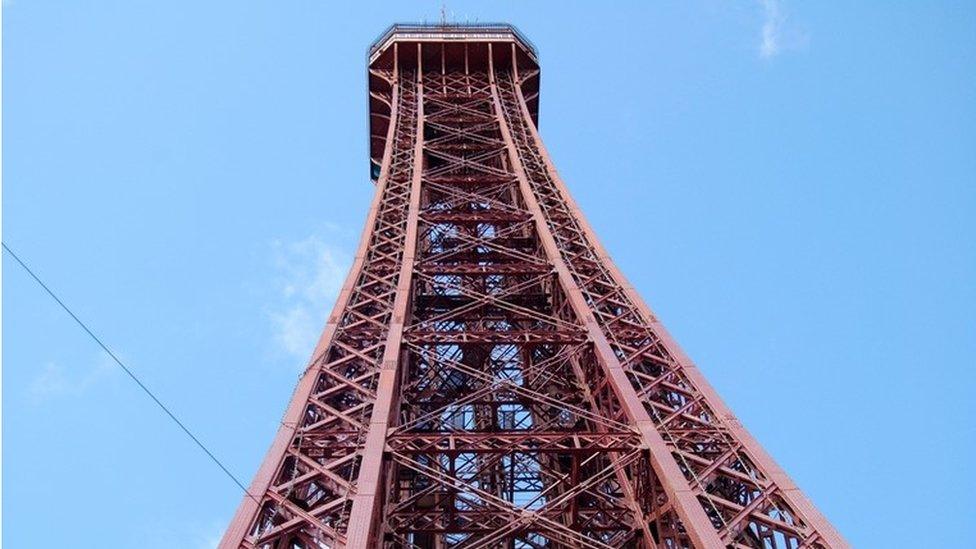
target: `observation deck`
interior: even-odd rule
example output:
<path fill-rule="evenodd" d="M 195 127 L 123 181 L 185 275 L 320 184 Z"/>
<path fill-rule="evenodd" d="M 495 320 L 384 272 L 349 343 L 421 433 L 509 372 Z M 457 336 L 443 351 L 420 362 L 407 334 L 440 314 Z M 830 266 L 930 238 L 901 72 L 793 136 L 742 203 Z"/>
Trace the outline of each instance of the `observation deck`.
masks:
<path fill-rule="evenodd" d="M 512 71 L 523 92 L 533 122 L 538 123 L 540 73 L 537 49 L 514 25 L 500 23 L 476 23 L 472 24 L 395 24 L 386 29 L 370 46 L 367 55 L 368 70 L 370 175 L 374 181 L 378 178 L 390 123 L 393 84 L 404 70 L 444 73 L 458 72 L 464 73 Z"/>

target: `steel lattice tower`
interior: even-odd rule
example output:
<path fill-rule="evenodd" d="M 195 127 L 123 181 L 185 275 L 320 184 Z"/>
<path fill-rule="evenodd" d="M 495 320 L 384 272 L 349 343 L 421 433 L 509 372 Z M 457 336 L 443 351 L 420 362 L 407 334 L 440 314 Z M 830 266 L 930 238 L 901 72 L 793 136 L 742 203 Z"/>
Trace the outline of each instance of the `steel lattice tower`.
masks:
<path fill-rule="evenodd" d="M 736 419 L 607 256 L 555 170 L 537 132 L 540 75 L 535 48 L 509 25 L 391 26 L 369 51 L 369 86 L 371 174 L 377 187 L 356 259 L 327 326 L 290 403 L 277 435 L 220 547 L 278 549 L 334 547 L 375 548 L 836 548 L 848 545 Z"/>

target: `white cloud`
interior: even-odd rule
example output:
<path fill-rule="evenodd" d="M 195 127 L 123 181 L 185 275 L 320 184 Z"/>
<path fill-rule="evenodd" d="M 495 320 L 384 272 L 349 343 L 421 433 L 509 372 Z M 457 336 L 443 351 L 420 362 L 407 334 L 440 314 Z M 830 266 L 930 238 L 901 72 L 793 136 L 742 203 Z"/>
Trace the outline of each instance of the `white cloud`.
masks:
<path fill-rule="evenodd" d="M 271 319 L 274 326 L 275 339 L 278 345 L 289 354 L 299 357 L 305 356 L 310 354 L 316 338 L 318 331 L 308 304 L 302 303 L 281 312 L 271 312 Z"/>
<path fill-rule="evenodd" d="M 306 359 L 311 353 L 345 279 L 351 257 L 319 235 L 312 235 L 300 241 L 288 243 L 277 241 L 273 243 L 274 262 L 279 275 L 278 285 L 280 305 L 269 313 L 277 346 L 292 358 Z"/>
<path fill-rule="evenodd" d="M 37 397 L 44 397 L 72 392 L 77 389 L 77 385 L 69 381 L 63 367 L 56 363 L 52 362 L 45 363 L 40 372 L 32 381 L 29 387 L 30 393 Z"/>
<path fill-rule="evenodd" d="M 803 49 L 808 45 L 809 39 L 805 32 L 789 24 L 784 1 L 780 0 L 759 0 L 761 7 L 763 21 L 759 49 L 759 56 L 765 59 L 769 59 L 778 55 L 782 52 L 789 49 Z"/>
<path fill-rule="evenodd" d="M 773 57 L 779 53 L 781 48 L 781 30 L 784 19 L 779 0 L 761 0 L 763 11 L 763 15 L 762 38 L 760 48 L 760 56 L 766 58 Z"/>
<path fill-rule="evenodd" d="M 80 395 L 111 373 L 116 366 L 110 357 L 104 353 L 100 353 L 93 364 L 76 364 L 71 368 L 67 368 L 57 362 L 48 362 L 43 365 L 28 387 L 29 396 L 36 401 L 46 400 L 59 397 Z"/>

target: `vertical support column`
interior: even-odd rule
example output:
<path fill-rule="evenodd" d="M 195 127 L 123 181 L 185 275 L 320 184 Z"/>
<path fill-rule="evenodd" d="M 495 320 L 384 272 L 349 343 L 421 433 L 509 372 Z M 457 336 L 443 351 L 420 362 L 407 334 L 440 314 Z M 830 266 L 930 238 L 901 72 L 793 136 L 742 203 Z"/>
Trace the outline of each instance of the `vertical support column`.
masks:
<path fill-rule="evenodd" d="M 233 518 L 218 546 L 221 549 L 237 549 L 242 546 L 260 509 L 261 500 L 269 490 L 274 476 L 286 454 L 286 450 L 295 436 L 309 397 L 321 372 L 316 366 L 334 339 L 342 314 L 349 302 L 355 285 L 360 277 L 365 261 L 372 234 L 388 184 L 392 157 L 392 145 L 398 118 L 399 84 L 395 77 L 398 69 L 394 56 L 393 80 L 391 95 L 390 120 L 386 138 L 387 147 L 384 152 L 379 177 L 354 260 L 325 328 L 295 389 L 275 437 Z"/>
<path fill-rule="evenodd" d="M 347 531 L 347 547 L 365 549 L 378 546 L 373 539 L 380 527 L 380 507 L 383 497 L 383 459 L 389 425 L 395 397 L 398 368 L 400 361 L 403 329 L 408 316 L 418 228 L 421 182 L 423 174 L 424 122 L 423 93 L 422 46 L 418 44 L 417 89 L 416 93 L 417 113 L 416 139 L 413 154 L 413 168 L 404 248 L 390 328 L 387 337 L 377 389 L 377 395 L 370 420 L 369 429 L 363 451 L 363 460 L 358 479 Z"/>
<path fill-rule="evenodd" d="M 594 351 L 629 419 L 639 430 L 642 440 L 648 447 L 654 469 L 664 487 L 670 501 L 696 547 L 719 549 L 725 547 L 681 471 L 625 374 L 621 365 L 592 314 L 562 257 L 557 244 L 551 233 L 540 206 L 533 193 L 503 113 L 495 79 L 491 48 L 489 43 L 489 73 L 494 107 L 510 159 L 519 181 L 519 186 L 524 202 L 531 213 L 548 260 L 554 265 L 561 285 L 576 314 L 583 322 L 588 336 L 594 345 Z"/>
<path fill-rule="evenodd" d="M 746 430 L 689 356 L 683 350 L 610 257 L 559 175 L 534 124 L 528 123 L 527 128 L 559 193 L 561 200 L 566 203 L 583 232 L 583 236 L 594 249 L 611 276 L 641 313 L 654 335 L 658 337 L 662 344 L 707 403 L 723 426 L 742 447 L 753 462 L 775 485 L 777 494 L 782 497 L 813 531 L 820 535 L 829 547 L 849 547 L 848 543 L 753 436 Z M 514 87 L 521 115 L 529 122 L 531 118 L 516 71 Z M 627 379 L 627 385 L 633 387 Z"/>

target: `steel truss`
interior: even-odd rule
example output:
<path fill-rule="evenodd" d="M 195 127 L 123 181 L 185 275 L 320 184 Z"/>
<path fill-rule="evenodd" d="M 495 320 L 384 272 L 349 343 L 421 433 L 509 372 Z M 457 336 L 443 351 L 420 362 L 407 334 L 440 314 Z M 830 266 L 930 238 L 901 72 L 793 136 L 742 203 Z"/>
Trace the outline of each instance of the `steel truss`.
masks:
<path fill-rule="evenodd" d="M 269 549 L 326 547 L 447 548 L 658 548 L 725 547 L 762 548 L 847 547 L 842 539 L 744 430 L 607 257 L 555 171 L 537 133 L 525 83 L 538 77 L 537 67 L 520 67 L 516 44 L 485 44 L 473 54 L 465 44 L 463 61 L 448 62 L 444 43 L 400 43 L 393 38 L 389 62 L 371 67 L 372 100 L 386 127 L 376 195 L 357 258 L 309 367 L 298 386 L 278 434 L 220 547 Z"/>

